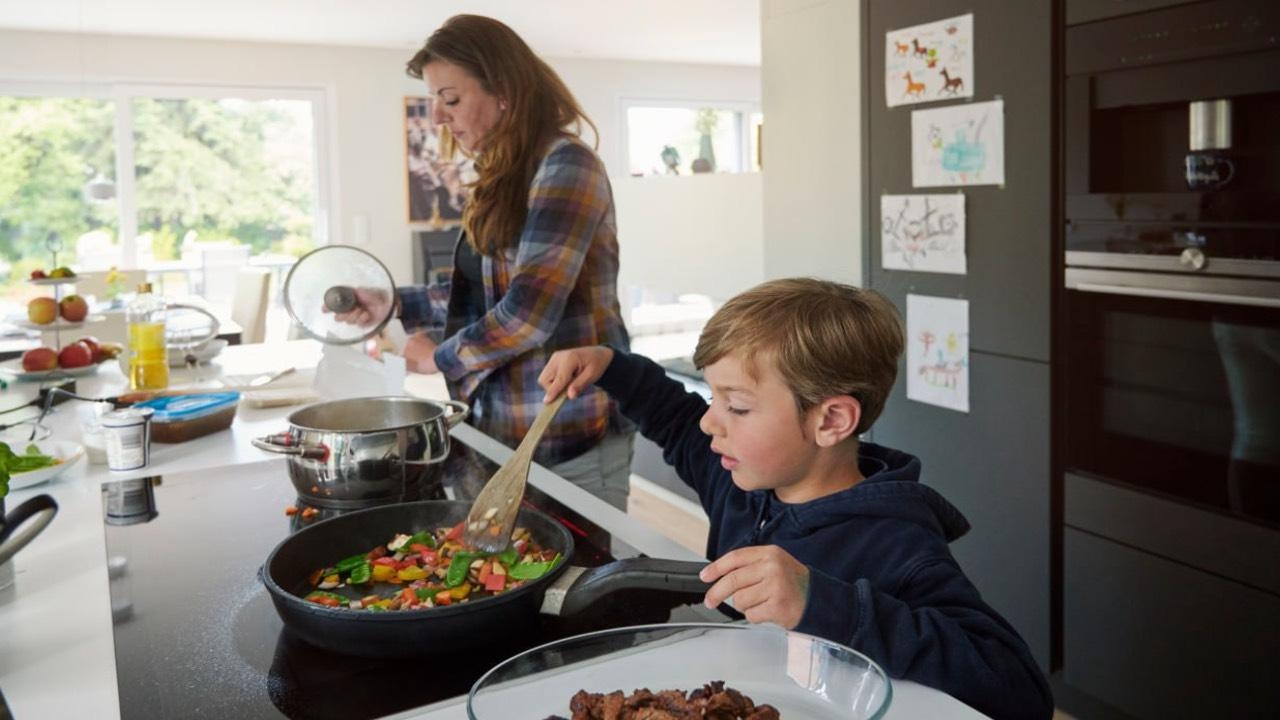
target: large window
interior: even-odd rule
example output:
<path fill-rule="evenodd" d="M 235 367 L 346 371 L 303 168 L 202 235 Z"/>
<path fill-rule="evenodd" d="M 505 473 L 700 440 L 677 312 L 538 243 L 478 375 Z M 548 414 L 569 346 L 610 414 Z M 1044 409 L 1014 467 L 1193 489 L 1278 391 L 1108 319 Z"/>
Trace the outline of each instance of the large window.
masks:
<path fill-rule="evenodd" d="M 720 103 L 686 103 L 634 100 L 623 101 L 629 170 L 632 176 L 726 172 L 732 173 L 759 171 L 758 139 L 762 115 L 751 106 Z"/>
<path fill-rule="evenodd" d="M 57 87 L 6 93 L 0 85 L 0 301 L 23 303 L 31 290 L 25 280 L 34 268 L 47 268 L 52 260 L 45 241 L 52 235 L 62 239 L 59 263 L 80 272 L 116 269 L 145 271 L 171 295 L 200 293 L 217 302 L 228 288 L 214 287 L 227 277 L 210 263 L 237 267 L 249 263 L 280 269 L 323 241 L 325 211 L 320 133 L 322 93 L 290 90 L 121 86 L 98 88 L 96 97 L 61 97 Z M 84 94 L 81 87 L 65 94 Z"/>

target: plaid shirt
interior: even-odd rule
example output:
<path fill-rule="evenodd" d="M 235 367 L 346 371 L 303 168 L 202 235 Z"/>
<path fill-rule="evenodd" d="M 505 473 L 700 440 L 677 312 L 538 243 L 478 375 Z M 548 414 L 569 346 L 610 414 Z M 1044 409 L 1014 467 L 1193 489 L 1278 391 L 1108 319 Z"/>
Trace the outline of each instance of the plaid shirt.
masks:
<path fill-rule="evenodd" d="M 400 288 L 401 318 L 408 331 L 443 322 L 446 336 L 435 353 L 435 362 L 445 377 L 453 398 L 472 404 L 472 425 L 512 448 L 523 438 L 542 405 L 544 393 L 536 381 L 550 355 L 558 349 L 605 344 L 628 350 L 629 338 L 622 319 L 616 289 L 619 260 L 614 207 L 610 184 L 601 161 L 588 147 L 567 137 L 552 141 L 531 183 L 528 200 L 528 213 L 518 243 L 498 257 L 481 256 L 485 307 L 470 307 L 460 292 L 456 298 L 448 292 L 458 273 L 448 283 Z M 600 442 L 612 421 L 624 424 L 608 394 L 595 388 L 562 407 L 536 449 L 535 460 L 546 466 L 572 459 Z"/>

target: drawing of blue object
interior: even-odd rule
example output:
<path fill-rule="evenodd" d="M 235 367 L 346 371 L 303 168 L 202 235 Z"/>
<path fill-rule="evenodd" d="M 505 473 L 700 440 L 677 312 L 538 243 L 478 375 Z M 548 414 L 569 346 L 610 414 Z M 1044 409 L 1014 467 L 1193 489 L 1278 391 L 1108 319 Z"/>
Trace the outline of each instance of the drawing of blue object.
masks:
<path fill-rule="evenodd" d="M 945 145 L 942 151 L 941 164 L 944 170 L 961 173 L 974 173 L 982 170 L 985 165 L 985 147 L 978 143 L 965 140 L 963 131 L 957 128 L 955 141 Z"/>

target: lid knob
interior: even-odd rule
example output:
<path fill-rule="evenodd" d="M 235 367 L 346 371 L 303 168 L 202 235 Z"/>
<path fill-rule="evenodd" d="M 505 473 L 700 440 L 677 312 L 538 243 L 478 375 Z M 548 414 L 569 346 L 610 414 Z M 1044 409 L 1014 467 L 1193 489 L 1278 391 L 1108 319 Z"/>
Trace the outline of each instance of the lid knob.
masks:
<path fill-rule="evenodd" d="M 323 297 L 325 307 L 330 311 L 337 314 L 346 313 L 354 309 L 357 304 L 356 295 L 353 288 L 346 286 L 333 286 L 326 290 Z"/>

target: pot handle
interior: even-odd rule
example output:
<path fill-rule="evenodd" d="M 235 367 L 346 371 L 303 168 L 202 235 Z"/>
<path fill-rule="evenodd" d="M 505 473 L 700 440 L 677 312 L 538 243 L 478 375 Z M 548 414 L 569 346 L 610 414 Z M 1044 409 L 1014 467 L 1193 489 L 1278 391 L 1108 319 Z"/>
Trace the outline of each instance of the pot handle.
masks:
<path fill-rule="evenodd" d="M 28 499 L 0 520 L 0 563 L 6 562 L 30 542 L 52 521 L 58 510 L 58 505 L 52 497 L 45 493 Z"/>
<path fill-rule="evenodd" d="M 452 411 L 445 419 L 448 428 L 452 429 L 469 415 L 470 409 L 468 405 L 457 401 L 450 400 L 441 402 Z"/>
<path fill-rule="evenodd" d="M 290 433 L 285 432 L 251 439 L 251 444 L 258 449 L 273 453 L 323 461 L 327 460 L 329 456 L 329 449 L 324 444 L 316 445 L 296 442 Z"/>
<path fill-rule="evenodd" d="M 708 563 L 642 557 L 624 559 L 576 573 L 570 568 L 561 576 L 569 582 L 567 589 L 558 589 L 559 582 L 553 584 L 544 597 L 543 611 L 560 615 L 571 615 L 588 607 L 612 592 L 623 589 L 652 589 L 692 595 L 704 595 L 712 585 L 700 580 L 699 573 Z"/>

